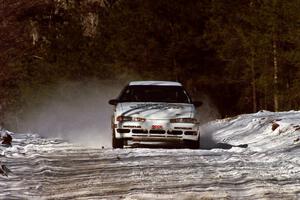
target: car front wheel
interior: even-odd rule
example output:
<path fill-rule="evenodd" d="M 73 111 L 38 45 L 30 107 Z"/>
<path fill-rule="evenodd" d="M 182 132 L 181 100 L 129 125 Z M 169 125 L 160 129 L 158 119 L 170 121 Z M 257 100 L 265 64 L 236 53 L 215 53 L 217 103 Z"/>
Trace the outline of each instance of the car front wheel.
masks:
<path fill-rule="evenodd" d="M 117 148 L 123 148 L 124 146 L 124 140 L 123 139 L 119 139 L 115 137 L 115 133 L 113 131 L 112 140 L 112 146 L 114 149 Z"/>
<path fill-rule="evenodd" d="M 184 140 L 184 147 L 186 148 L 195 149 L 199 149 L 200 147 L 200 141 L 199 140 L 195 141 L 191 140 Z"/>

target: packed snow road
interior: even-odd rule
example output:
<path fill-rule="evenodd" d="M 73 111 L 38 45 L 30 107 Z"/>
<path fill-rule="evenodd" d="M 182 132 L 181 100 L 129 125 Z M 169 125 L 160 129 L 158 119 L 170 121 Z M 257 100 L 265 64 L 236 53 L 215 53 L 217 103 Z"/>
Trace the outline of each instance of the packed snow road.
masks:
<path fill-rule="evenodd" d="M 1 162 L 7 166 L 12 172 L 6 177 L 0 176 L 0 199 L 155 199 L 300 199 L 300 112 L 291 111 L 282 113 L 261 112 L 256 114 L 242 115 L 236 118 L 214 121 L 202 127 L 202 150 L 149 148 L 105 149 L 87 148 L 72 144 L 56 139 L 45 139 L 33 134 L 14 134 L 13 147 L 7 148 L 1 148 Z M 248 144 L 248 148 L 240 148 L 233 145 Z"/>

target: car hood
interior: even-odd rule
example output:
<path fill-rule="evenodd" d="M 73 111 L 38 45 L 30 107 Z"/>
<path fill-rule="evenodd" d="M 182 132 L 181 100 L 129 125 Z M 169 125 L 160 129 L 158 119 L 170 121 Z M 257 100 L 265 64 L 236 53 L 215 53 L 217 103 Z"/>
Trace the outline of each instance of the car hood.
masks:
<path fill-rule="evenodd" d="M 195 108 L 193 104 L 179 103 L 149 103 L 139 102 L 131 103 L 133 102 L 129 103 L 119 103 L 116 108 L 116 112 L 117 116 L 124 115 L 122 116 L 140 117 L 150 119 L 162 119 L 183 118 L 193 118 L 195 113 Z"/>

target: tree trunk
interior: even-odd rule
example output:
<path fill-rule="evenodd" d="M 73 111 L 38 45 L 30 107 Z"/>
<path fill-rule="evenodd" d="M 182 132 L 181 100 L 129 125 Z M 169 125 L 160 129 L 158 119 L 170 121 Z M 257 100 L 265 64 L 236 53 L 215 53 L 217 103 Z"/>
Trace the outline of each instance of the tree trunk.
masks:
<path fill-rule="evenodd" d="M 277 43 L 275 35 L 275 33 L 274 32 L 273 43 L 273 66 L 274 74 L 273 78 L 274 92 L 274 110 L 276 113 L 279 109 L 278 91 L 278 69 L 277 52 Z"/>
<path fill-rule="evenodd" d="M 251 77 L 252 93 L 252 104 L 253 112 L 257 112 L 257 102 L 256 87 L 255 73 L 254 62 L 254 54 L 252 50 L 251 52 Z"/>
<path fill-rule="evenodd" d="M 177 63 L 175 56 L 173 58 L 173 64 L 174 74 L 175 80 L 180 82 L 181 81 L 180 78 L 179 73 L 180 75 L 180 69 Z"/>
<path fill-rule="evenodd" d="M 274 90 L 273 94 L 274 106 L 274 110 L 276 113 L 279 109 L 279 105 L 278 90 L 278 58 L 277 51 L 278 53 L 277 44 L 277 19 L 276 14 L 277 0 L 273 0 L 273 21 L 273 28 L 272 32 L 273 32 L 272 38 L 273 56 L 273 86 Z"/>

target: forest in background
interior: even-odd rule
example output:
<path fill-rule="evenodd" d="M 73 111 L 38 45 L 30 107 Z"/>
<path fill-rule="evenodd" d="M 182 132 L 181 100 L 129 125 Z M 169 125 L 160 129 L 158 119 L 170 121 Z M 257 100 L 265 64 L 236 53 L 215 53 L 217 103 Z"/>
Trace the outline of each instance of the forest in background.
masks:
<path fill-rule="evenodd" d="M 85 82 L 91 80 L 114 80 L 118 81 L 141 80 L 176 80 L 182 82 L 192 95 L 203 94 L 208 95 L 224 117 L 263 110 L 279 111 L 284 110 L 298 110 L 300 106 L 300 27 L 300 0 L 242 0 L 238 1 L 224 0 L 105 0 L 4 0 L 0 3 L 1 9 L 0 38 L 0 122 L 7 127 L 13 127 L 17 121 L 21 119 L 29 106 L 38 105 L 42 99 L 50 98 L 58 83 L 67 82 Z"/>

